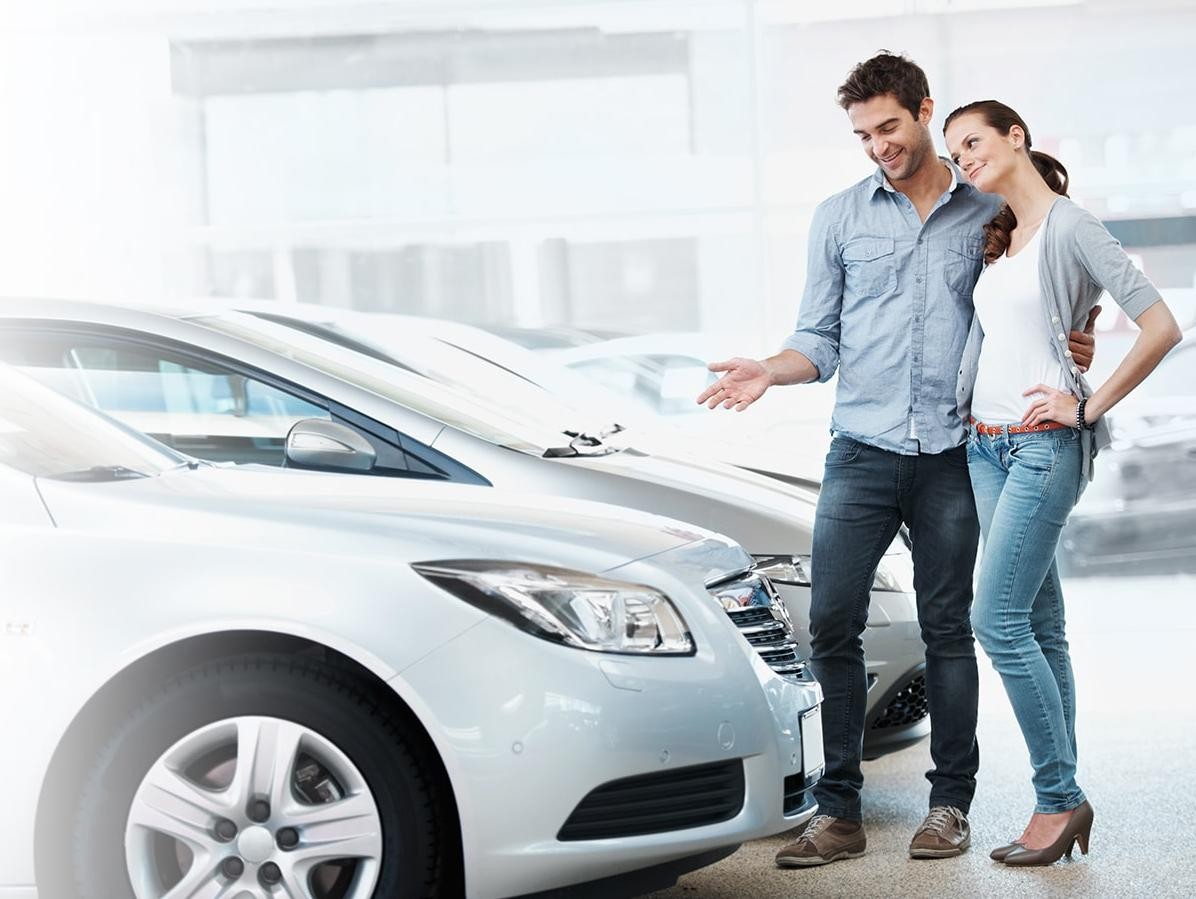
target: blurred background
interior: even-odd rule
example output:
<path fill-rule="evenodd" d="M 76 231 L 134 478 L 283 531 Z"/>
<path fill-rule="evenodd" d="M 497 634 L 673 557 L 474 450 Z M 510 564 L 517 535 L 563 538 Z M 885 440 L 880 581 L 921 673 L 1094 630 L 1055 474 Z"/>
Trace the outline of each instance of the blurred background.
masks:
<path fill-rule="evenodd" d="M 706 359 L 771 352 L 792 327 L 804 278 L 806 230 L 816 203 L 872 171 L 833 96 L 851 66 L 882 48 L 907 53 L 926 69 L 937 104 L 936 121 L 965 101 L 996 96 L 1021 112 L 1032 128 L 1035 146 L 1060 157 L 1071 171 L 1073 197 L 1102 218 L 1163 292 L 1185 328 L 1196 324 L 1196 60 L 1196 9 L 1182 0 L 855 0 L 830 5 L 781 0 L 271 0 L 46 0 L 6 4 L 0 26 L 0 237 L 0 294 L 200 303 L 230 297 L 422 316 L 484 327 L 590 375 L 655 416 L 692 419 Z M 1119 447 L 1111 453 L 1064 540 L 1074 571 L 1188 565 L 1196 553 L 1196 346 L 1189 340 L 1118 417 Z M 787 400 L 804 430 L 770 432 L 778 443 L 799 438 L 815 466 L 831 400 L 825 391 Z M 1092 380 L 1106 377 L 1133 340 L 1133 326 L 1108 302 Z"/>

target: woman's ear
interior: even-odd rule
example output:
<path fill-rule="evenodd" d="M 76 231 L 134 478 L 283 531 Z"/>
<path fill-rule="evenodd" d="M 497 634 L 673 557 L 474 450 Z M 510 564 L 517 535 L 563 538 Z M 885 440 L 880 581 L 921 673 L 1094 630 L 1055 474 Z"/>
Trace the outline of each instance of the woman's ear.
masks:
<path fill-rule="evenodd" d="M 1015 150 L 1025 147 L 1025 131 L 1018 125 L 1013 123 L 1010 128 L 1007 138 L 1011 141 L 1012 145 Z"/>

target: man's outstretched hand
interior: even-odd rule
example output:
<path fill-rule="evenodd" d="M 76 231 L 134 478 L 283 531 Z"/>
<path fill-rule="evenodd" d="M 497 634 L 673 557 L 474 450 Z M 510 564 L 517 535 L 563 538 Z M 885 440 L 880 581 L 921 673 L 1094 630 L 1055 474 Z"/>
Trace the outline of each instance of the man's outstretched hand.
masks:
<path fill-rule="evenodd" d="M 1072 354 L 1072 358 L 1080 372 L 1088 372 L 1094 358 L 1095 344 L 1094 332 L 1096 320 L 1102 309 L 1101 305 L 1096 305 L 1091 311 L 1083 331 L 1071 331 L 1069 337 L 1069 349 Z"/>
<path fill-rule="evenodd" d="M 723 376 L 699 395 L 696 402 L 714 410 L 721 404 L 724 408 L 741 412 L 762 396 L 771 384 L 770 376 L 764 365 L 758 360 L 737 357 L 726 361 L 709 363 L 708 370 L 715 372 L 726 372 Z"/>

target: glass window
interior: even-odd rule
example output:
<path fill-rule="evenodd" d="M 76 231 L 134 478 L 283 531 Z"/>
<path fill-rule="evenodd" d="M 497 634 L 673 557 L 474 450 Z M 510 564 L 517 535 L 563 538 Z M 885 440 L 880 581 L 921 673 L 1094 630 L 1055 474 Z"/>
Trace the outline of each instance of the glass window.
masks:
<path fill-rule="evenodd" d="M 285 437 L 294 423 L 305 418 L 331 418 L 324 408 L 235 371 L 151 347 L 102 338 L 5 334 L 5 355 L 38 381 L 92 406 L 178 450 L 211 461 L 283 465 Z"/>
<path fill-rule="evenodd" d="M 0 463 L 34 476 L 85 480 L 156 475 L 185 461 L 150 442 L 132 436 L 73 402 L 8 370 L 0 369 Z"/>

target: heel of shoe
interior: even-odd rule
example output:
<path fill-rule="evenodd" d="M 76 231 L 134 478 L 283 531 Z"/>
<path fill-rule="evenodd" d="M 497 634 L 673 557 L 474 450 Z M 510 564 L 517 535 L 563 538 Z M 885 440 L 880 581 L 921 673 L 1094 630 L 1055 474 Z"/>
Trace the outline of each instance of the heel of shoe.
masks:
<path fill-rule="evenodd" d="M 1089 850 L 1089 845 L 1091 826 L 1091 825 L 1076 834 L 1076 843 L 1078 843 L 1080 850 L 1083 855 L 1087 855 Z"/>

